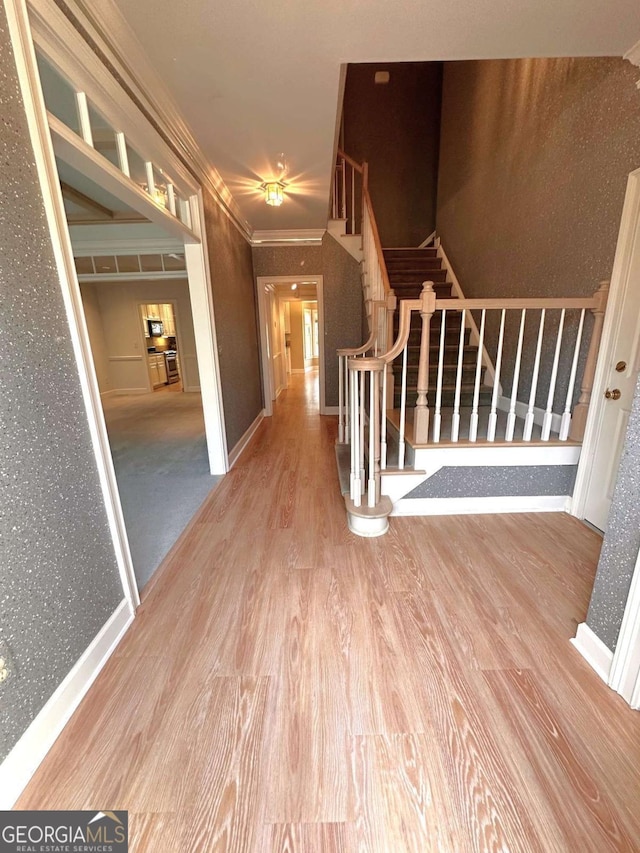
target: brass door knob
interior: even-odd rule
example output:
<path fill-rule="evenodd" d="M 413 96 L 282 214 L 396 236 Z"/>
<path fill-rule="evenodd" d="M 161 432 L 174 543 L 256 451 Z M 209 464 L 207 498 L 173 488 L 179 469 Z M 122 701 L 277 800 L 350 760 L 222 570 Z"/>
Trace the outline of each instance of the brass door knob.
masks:
<path fill-rule="evenodd" d="M 616 400 L 620 399 L 621 395 L 620 389 L 616 389 L 610 390 L 608 388 L 605 392 L 605 397 L 608 399 Z"/>

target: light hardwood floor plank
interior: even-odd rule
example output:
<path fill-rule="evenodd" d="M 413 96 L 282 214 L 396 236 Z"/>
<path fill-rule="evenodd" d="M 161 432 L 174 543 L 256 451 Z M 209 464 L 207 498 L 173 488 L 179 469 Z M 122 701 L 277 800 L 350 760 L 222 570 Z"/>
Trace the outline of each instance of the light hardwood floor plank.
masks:
<path fill-rule="evenodd" d="M 601 541 L 595 534 L 562 513 L 391 519 L 391 532 L 377 540 L 362 540 L 349 532 L 335 468 L 336 419 L 318 416 L 316 376 L 295 376 L 230 473 L 220 482 L 146 591 L 137 618 L 20 799 L 18 808 L 120 808 L 130 810 L 131 853 L 183 853 L 188 850 L 248 853 L 432 853 L 598 853 L 640 850 L 640 716 L 609 690 L 568 642 L 586 613 Z"/>

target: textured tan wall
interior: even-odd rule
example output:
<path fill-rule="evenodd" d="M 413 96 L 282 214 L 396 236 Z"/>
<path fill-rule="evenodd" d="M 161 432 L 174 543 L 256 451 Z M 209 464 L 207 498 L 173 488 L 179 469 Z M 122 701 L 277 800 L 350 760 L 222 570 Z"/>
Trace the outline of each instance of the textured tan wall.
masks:
<path fill-rule="evenodd" d="M 579 58 L 451 62 L 444 65 L 437 228 L 466 296 L 575 296 L 592 294 L 601 279 L 610 278 L 628 173 L 640 166 L 640 94 L 636 88 L 637 70 L 619 58 Z M 545 406 L 546 385 L 551 369 L 557 320 L 548 317 L 537 405 Z M 502 385 L 510 395 L 519 318 L 513 317 L 506 333 Z M 566 367 L 570 362 L 577 318 L 571 315 L 565 328 L 565 346 L 560 360 Z M 523 364 L 530 363 L 534 353 L 537 316 L 529 317 Z M 566 371 L 561 371 L 556 396 L 556 412 L 566 390 Z M 526 401 L 529 388 L 527 373 L 521 375 L 518 398 Z M 491 318 L 492 339 L 497 339 L 497 318 Z"/>
<path fill-rule="evenodd" d="M 207 238 L 216 327 L 227 442 L 230 452 L 263 408 L 256 305 L 252 263 L 251 247 L 206 192 L 204 198 Z"/>
<path fill-rule="evenodd" d="M 339 347 L 358 346 L 363 342 L 361 330 L 362 316 L 362 289 L 360 277 L 360 266 L 332 236 L 325 234 L 321 247 L 253 247 L 254 276 L 287 276 L 296 275 L 310 277 L 323 274 L 324 294 L 325 399 L 326 406 L 336 406 L 338 402 L 338 375 L 336 351 Z"/>
<path fill-rule="evenodd" d="M 437 228 L 467 296 L 584 295 L 596 289 L 599 280 L 610 276 L 628 173 L 640 165 L 640 94 L 635 86 L 638 70 L 619 58 L 580 58 L 451 62 L 444 65 Z"/>

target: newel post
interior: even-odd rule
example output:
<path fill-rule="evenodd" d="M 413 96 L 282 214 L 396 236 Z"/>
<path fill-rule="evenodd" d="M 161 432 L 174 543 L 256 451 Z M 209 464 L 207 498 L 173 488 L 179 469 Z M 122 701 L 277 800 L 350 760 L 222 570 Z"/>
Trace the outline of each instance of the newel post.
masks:
<path fill-rule="evenodd" d="M 583 440 L 597 362 L 600 346 L 605 312 L 607 303 L 609 287 L 609 281 L 602 281 L 594 296 L 594 305 L 591 310 L 594 316 L 594 322 L 592 334 L 582 380 L 580 397 L 572 415 L 569 439 L 576 441 Z"/>
<path fill-rule="evenodd" d="M 430 325 L 435 309 L 436 296 L 433 287 L 433 282 L 424 282 L 421 297 L 421 306 L 420 313 L 422 320 L 421 337 L 417 386 L 417 396 L 414 419 L 414 441 L 418 444 L 428 443 L 429 429 L 429 410 L 428 406 L 429 372 Z"/>
<path fill-rule="evenodd" d="M 386 300 L 386 313 L 385 317 L 386 327 L 385 351 L 389 351 L 393 347 L 394 341 L 393 329 L 395 312 L 397 307 L 397 296 L 392 290 L 387 293 Z M 386 398 L 383 402 L 384 410 L 394 409 L 394 380 L 393 363 L 389 361 L 386 367 Z"/>

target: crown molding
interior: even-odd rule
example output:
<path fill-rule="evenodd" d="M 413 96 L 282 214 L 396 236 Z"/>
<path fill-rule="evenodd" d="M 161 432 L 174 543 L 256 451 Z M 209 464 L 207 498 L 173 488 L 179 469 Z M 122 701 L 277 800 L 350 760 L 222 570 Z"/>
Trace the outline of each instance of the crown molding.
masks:
<path fill-rule="evenodd" d="M 288 246 L 315 245 L 320 245 L 327 229 L 285 229 L 283 230 L 254 230 L 251 241 L 252 246 L 257 247 Z"/>
<path fill-rule="evenodd" d="M 639 41 L 623 55 L 623 59 L 627 60 L 632 64 L 636 66 L 640 67 L 640 41 Z M 638 89 L 640 89 L 640 80 L 638 80 L 636 84 Z"/>
<path fill-rule="evenodd" d="M 202 152 L 169 89 L 147 59 L 143 47 L 112 0 L 93 0 L 90 4 L 80 0 L 28 0 L 33 33 L 57 44 L 58 49 L 65 48 L 69 56 L 76 58 L 78 71 L 88 65 L 100 66 L 98 83 L 105 89 L 115 82 L 146 120 L 175 160 L 179 161 L 182 171 L 211 194 L 214 200 L 243 236 L 250 242 L 253 229 L 243 216 L 229 189 L 215 167 Z"/>

